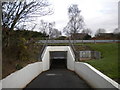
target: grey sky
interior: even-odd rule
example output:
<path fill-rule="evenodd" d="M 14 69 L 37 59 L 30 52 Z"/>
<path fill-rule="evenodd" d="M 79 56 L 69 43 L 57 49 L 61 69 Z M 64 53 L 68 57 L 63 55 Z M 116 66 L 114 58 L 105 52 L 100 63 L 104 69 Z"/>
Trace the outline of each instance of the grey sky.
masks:
<path fill-rule="evenodd" d="M 111 32 L 116 28 L 118 27 L 118 1 L 120 0 L 48 0 L 52 5 L 52 6 L 54 9 L 54 14 L 52 15 L 41 17 L 40 17 L 35 20 L 39 23 L 40 20 L 42 19 L 49 22 L 55 21 L 56 22 L 56 26 L 55 27 L 61 31 L 62 31 L 63 27 L 65 27 L 68 21 L 68 17 L 67 12 L 68 7 L 72 4 L 78 4 L 79 9 L 82 11 L 81 14 L 84 18 L 85 22 L 87 28 L 90 28 L 93 32 L 94 34 L 95 32 L 98 28 L 103 28 L 107 30 L 107 32 Z"/>

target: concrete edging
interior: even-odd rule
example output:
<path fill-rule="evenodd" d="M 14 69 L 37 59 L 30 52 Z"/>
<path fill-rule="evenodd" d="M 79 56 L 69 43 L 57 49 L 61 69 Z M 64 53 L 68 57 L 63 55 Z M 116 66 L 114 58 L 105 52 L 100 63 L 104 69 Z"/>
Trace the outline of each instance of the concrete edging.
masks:
<path fill-rule="evenodd" d="M 35 62 L 37 63 L 30 64 L 25 67 L 24 68 L 13 73 L 8 76 L 0 81 L 0 84 L 2 84 L 2 88 L 23 88 L 29 83 L 42 72 L 42 62 Z"/>
<path fill-rule="evenodd" d="M 112 80 L 112 79 L 102 73 L 90 65 L 86 63 L 79 62 L 75 62 L 75 72 L 82 78 L 91 86 L 94 88 L 116 88 L 120 87 L 120 85 L 116 82 Z"/>

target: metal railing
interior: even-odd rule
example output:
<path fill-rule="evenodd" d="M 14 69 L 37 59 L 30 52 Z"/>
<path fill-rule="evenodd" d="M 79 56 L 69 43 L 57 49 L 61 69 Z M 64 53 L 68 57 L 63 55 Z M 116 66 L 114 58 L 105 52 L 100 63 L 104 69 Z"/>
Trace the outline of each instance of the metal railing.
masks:
<path fill-rule="evenodd" d="M 75 61 L 79 61 L 80 57 L 79 54 L 79 50 L 78 52 L 75 48 L 75 44 L 74 46 L 75 43 L 70 41 L 72 40 L 69 38 L 69 45 L 72 49 L 75 56 Z"/>
<path fill-rule="evenodd" d="M 38 59 L 40 61 L 42 61 L 42 55 L 46 46 L 47 46 L 48 42 L 48 38 L 46 38 L 46 41 L 43 45 L 40 51 Z"/>
<path fill-rule="evenodd" d="M 69 41 L 69 45 L 72 49 L 75 57 L 75 61 L 79 61 L 80 57 L 79 54 L 79 50 L 78 52 L 75 48 L 75 44 L 74 46 L 75 43 L 70 41 L 72 40 L 69 38 L 68 43 Z M 38 60 L 41 61 L 42 61 L 42 56 L 46 46 L 48 46 L 48 38 L 46 38 L 46 42 L 44 42 L 44 43 L 41 50 L 40 51 Z"/>
<path fill-rule="evenodd" d="M 72 40 L 70 41 L 73 42 L 75 41 L 75 43 L 115 43 L 120 42 L 120 40 Z M 49 45 L 50 44 L 54 44 L 55 42 L 55 44 L 64 43 L 68 44 L 70 42 L 67 40 L 48 40 Z M 38 44 L 39 42 L 42 43 L 40 42 L 44 43 L 47 41 L 45 40 L 39 40 Z"/>

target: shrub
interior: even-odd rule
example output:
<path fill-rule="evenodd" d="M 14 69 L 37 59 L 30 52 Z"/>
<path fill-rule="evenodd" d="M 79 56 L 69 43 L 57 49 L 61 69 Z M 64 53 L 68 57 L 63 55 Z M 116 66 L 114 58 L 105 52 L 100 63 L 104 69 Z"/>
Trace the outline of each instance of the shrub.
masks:
<path fill-rule="evenodd" d="M 27 41 L 25 38 L 19 38 L 18 49 L 18 59 L 21 60 L 29 60 L 29 54 L 27 49 L 29 48 L 25 45 Z"/>
<path fill-rule="evenodd" d="M 19 69 L 23 68 L 21 64 L 16 64 L 15 67 L 17 70 L 21 70 Z"/>

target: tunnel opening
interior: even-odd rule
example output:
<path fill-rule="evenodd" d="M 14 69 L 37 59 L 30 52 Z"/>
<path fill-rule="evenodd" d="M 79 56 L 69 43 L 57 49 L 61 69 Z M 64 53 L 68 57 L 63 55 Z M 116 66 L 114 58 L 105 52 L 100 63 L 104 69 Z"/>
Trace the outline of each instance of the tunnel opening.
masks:
<path fill-rule="evenodd" d="M 67 68 L 67 51 L 50 51 L 50 69 L 63 69 Z"/>

